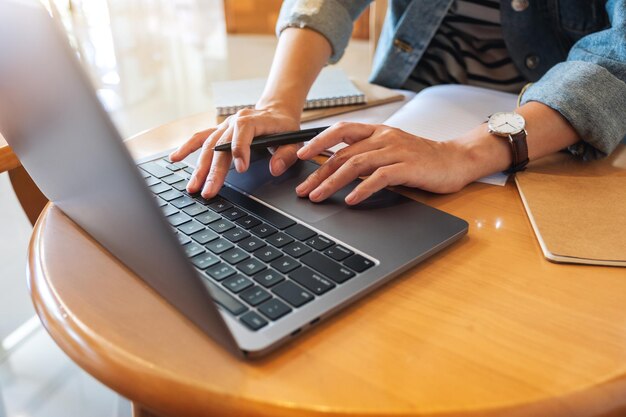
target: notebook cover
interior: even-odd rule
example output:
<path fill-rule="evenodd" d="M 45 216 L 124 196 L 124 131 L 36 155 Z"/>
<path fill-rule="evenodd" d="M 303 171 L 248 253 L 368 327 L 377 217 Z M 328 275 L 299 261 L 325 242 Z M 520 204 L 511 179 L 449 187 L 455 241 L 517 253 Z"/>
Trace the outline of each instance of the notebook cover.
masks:
<path fill-rule="evenodd" d="M 352 80 L 355 85 L 365 96 L 366 102 L 362 104 L 333 107 L 318 109 L 303 110 L 302 115 L 301 122 L 308 122 L 336 115 L 380 105 L 403 100 L 404 96 L 396 91 L 380 86 L 368 83 L 366 81 Z M 216 119 L 217 123 L 223 122 L 228 116 L 222 116 L 218 115 Z"/>
<path fill-rule="evenodd" d="M 589 162 L 584 162 L 566 153 L 561 153 L 537 160 L 530 164 L 527 170 L 516 174 L 515 180 L 531 223 L 546 258 L 559 262 L 622 266 L 626 266 L 626 146 L 621 145 L 606 159 Z"/>
<path fill-rule="evenodd" d="M 344 71 L 339 68 L 327 67 L 322 70 L 313 84 L 308 94 L 304 107 L 306 109 L 351 105 L 364 103 L 366 99 L 364 94 L 353 84 Z M 262 93 L 266 82 L 264 78 L 216 82 L 212 84 L 214 101 L 218 115 L 222 116 L 236 113 L 240 109 L 254 107 Z"/>

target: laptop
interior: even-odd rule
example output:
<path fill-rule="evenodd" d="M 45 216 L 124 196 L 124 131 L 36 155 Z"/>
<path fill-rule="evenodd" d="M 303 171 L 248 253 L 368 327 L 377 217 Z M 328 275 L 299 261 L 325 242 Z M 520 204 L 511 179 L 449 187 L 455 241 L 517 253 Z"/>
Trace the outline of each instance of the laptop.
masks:
<path fill-rule="evenodd" d="M 263 356 L 393 278 L 461 238 L 469 227 L 465 221 L 385 189 L 356 207 L 347 207 L 342 200 L 358 182 L 353 183 L 324 203 L 316 204 L 296 196 L 294 187 L 318 167 L 313 162 L 300 162 L 277 179 L 269 174 L 267 152 L 255 154 L 248 173 L 239 174 L 231 170 L 219 195 L 210 201 L 184 191 L 194 162 L 172 163 L 162 154 L 135 162 L 101 104 L 61 29 L 37 1 L 7 0 L 0 2 L 0 130 L 42 192 L 70 218 L 214 340 L 236 355 L 249 358 Z"/>

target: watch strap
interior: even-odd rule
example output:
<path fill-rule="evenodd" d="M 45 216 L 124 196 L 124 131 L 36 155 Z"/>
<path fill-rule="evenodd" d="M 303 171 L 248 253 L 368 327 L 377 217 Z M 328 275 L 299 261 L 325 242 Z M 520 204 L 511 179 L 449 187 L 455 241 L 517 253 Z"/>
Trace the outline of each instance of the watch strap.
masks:
<path fill-rule="evenodd" d="M 511 146 L 512 152 L 512 163 L 509 169 L 503 172 L 506 174 L 511 174 L 525 169 L 529 161 L 528 154 L 528 149 L 527 142 L 526 138 L 527 134 L 525 130 L 523 130 L 515 134 L 509 135 L 508 139 Z"/>

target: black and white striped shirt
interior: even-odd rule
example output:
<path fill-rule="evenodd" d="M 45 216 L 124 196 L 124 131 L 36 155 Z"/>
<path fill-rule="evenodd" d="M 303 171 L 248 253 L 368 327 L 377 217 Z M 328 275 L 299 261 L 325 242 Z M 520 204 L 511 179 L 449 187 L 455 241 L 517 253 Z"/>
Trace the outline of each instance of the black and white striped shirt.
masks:
<path fill-rule="evenodd" d="M 407 81 L 404 87 L 411 90 L 418 91 L 428 86 L 442 84 L 466 84 L 516 93 L 520 91 L 526 82 L 512 62 L 503 39 L 500 22 L 500 7 L 499 0 L 455 0 L 429 45 Z"/>

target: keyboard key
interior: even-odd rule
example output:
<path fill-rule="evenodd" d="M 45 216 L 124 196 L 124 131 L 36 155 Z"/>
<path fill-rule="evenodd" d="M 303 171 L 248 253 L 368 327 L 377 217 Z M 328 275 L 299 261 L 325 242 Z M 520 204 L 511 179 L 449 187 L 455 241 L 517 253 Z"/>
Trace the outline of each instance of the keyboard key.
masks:
<path fill-rule="evenodd" d="M 238 242 L 250 236 L 250 234 L 244 230 L 237 227 L 223 233 L 223 237 L 227 239 L 232 242 Z"/>
<path fill-rule="evenodd" d="M 266 246 L 255 251 L 254 254 L 255 256 L 264 262 L 268 263 L 282 256 L 282 253 L 277 249 L 270 246 Z"/>
<path fill-rule="evenodd" d="M 183 245 L 184 245 L 190 242 L 191 240 L 191 239 L 182 233 L 176 233 L 177 238 L 180 244 Z"/>
<path fill-rule="evenodd" d="M 248 215 L 237 220 L 236 223 L 240 225 L 242 227 L 246 229 L 249 229 L 262 223 L 261 222 L 261 221 L 256 218 L 252 216 Z"/>
<path fill-rule="evenodd" d="M 248 309 L 245 305 L 222 289 L 215 284 L 207 280 L 206 283 L 213 298 L 216 302 L 227 310 L 232 314 L 236 316 L 248 310 Z"/>
<path fill-rule="evenodd" d="M 249 252 L 253 252 L 262 247 L 267 246 L 264 242 L 257 238 L 253 236 L 251 236 L 246 239 L 240 242 L 239 243 L 240 247 Z"/>
<path fill-rule="evenodd" d="M 235 293 L 238 293 L 252 286 L 253 282 L 249 279 L 241 275 L 237 275 L 229 278 L 223 281 L 222 284 L 231 291 Z"/>
<path fill-rule="evenodd" d="M 219 236 L 218 234 L 213 231 L 209 229 L 205 229 L 192 234 L 191 236 L 194 240 L 203 245 L 218 238 Z"/>
<path fill-rule="evenodd" d="M 245 261 L 237 265 L 237 269 L 238 269 L 245 273 L 246 275 L 251 276 L 265 269 L 266 269 L 266 265 L 260 261 L 254 258 Z"/>
<path fill-rule="evenodd" d="M 199 203 L 193 202 L 193 204 L 184 208 L 183 211 L 187 214 L 193 217 L 208 211 L 208 209 Z"/>
<path fill-rule="evenodd" d="M 224 187 L 220 190 L 219 194 L 223 197 L 261 218 L 273 226 L 279 229 L 283 229 L 291 225 L 295 224 L 295 221 L 252 199 L 229 187 Z"/>
<path fill-rule="evenodd" d="M 145 171 L 140 169 L 139 172 L 142 176 L 145 180 L 146 179 L 151 176 L 150 174 Z"/>
<path fill-rule="evenodd" d="M 178 230 L 188 235 L 191 235 L 201 230 L 205 229 L 205 227 L 201 224 L 195 221 L 191 221 L 178 226 Z"/>
<path fill-rule="evenodd" d="M 182 181 L 172 184 L 172 187 L 177 190 L 182 192 L 186 190 L 187 182 L 188 181 Z"/>
<path fill-rule="evenodd" d="M 174 214 L 179 212 L 179 210 L 172 206 L 167 204 L 162 207 L 163 214 L 167 217 Z"/>
<path fill-rule="evenodd" d="M 234 245 L 228 241 L 222 238 L 220 238 L 211 242 L 206 245 L 207 248 L 214 253 L 219 254 L 220 254 L 234 247 Z"/>
<path fill-rule="evenodd" d="M 183 195 L 180 191 L 170 189 L 169 191 L 165 192 L 159 194 L 159 198 L 160 197 L 166 201 L 171 201 L 183 196 Z"/>
<path fill-rule="evenodd" d="M 271 295 L 267 291 L 260 287 L 256 285 L 242 292 L 240 295 L 241 298 L 248 303 L 253 306 L 255 306 L 271 298 Z"/>
<path fill-rule="evenodd" d="M 247 215 L 247 213 L 238 208 L 234 207 L 230 209 L 222 212 L 221 211 L 222 216 L 228 219 L 229 220 L 234 221 Z"/>
<path fill-rule="evenodd" d="M 166 168 L 172 171 L 178 171 L 183 169 L 187 167 L 185 164 L 178 162 L 180 163 L 170 163 L 166 165 Z"/>
<path fill-rule="evenodd" d="M 154 186 L 154 185 L 159 183 L 160 181 L 157 179 L 149 175 L 145 178 L 146 183 L 149 187 Z"/>
<path fill-rule="evenodd" d="M 284 280 L 285 278 L 283 275 L 272 269 L 268 269 L 260 272 L 254 275 L 253 279 L 260 284 L 267 288 L 268 288 Z"/>
<path fill-rule="evenodd" d="M 214 211 L 220 213 L 229 209 L 233 207 L 230 203 L 222 199 L 218 198 L 217 198 L 213 200 L 207 205 Z"/>
<path fill-rule="evenodd" d="M 290 281 L 285 281 L 275 286 L 271 291 L 276 294 L 290 304 L 295 307 L 299 307 L 313 300 L 315 298 L 312 294 Z"/>
<path fill-rule="evenodd" d="M 235 225 L 229 221 L 224 219 L 222 219 L 213 222 L 209 224 L 209 227 L 213 230 L 219 233 L 222 233 L 227 231 L 235 227 Z"/>
<path fill-rule="evenodd" d="M 165 182 L 166 184 L 171 185 L 179 182 L 184 181 L 184 178 L 178 175 L 174 174 L 161 178 L 161 181 Z"/>
<path fill-rule="evenodd" d="M 258 314 L 254 311 L 250 311 L 240 317 L 240 321 L 244 323 L 247 327 L 254 331 L 258 330 L 268 324 L 268 322 Z"/>
<path fill-rule="evenodd" d="M 344 247 L 339 245 L 336 245 L 331 248 L 325 251 L 324 254 L 338 261 L 341 261 L 348 257 L 352 255 L 353 253 L 352 251 Z"/>
<path fill-rule="evenodd" d="M 307 241 L 306 244 L 319 251 L 322 251 L 326 249 L 334 244 L 334 241 L 331 240 L 324 236 L 320 235 L 317 236 L 312 238 Z"/>
<path fill-rule="evenodd" d="M 170 224 L 175 227 L 177 227 L 191 220 L 191 217 L 190 217 L 183 213 L 179 212 L 178 213 L 168 216 L 167 219 Z"/>
<path fill-rule="evenodd" d="M 191 259 L 191 262 L 198 268 L 203 270 L 216 264 L 219 263 L 219 258 L 214 255 L 207 252 L 196 256 Z"/>
<path fill-rule="evenodd" d="M 152 161 L 139 165 L 139 167 L 153 176 L 160 179 L 171 174 L 172 172 L 166 168 L 157 164 L 156 162 Z"/>
<path fill-rule="evenodd" d="M 302 256 L 311 251 L 311 248 L 307 246 L 303 243 L 296 241 L 282 248 L 283 252 L 295 258 Z"/>
<path fill-rule="evenodd" d="M 270 265 L 278 271 L 283 273 L 287 273 L 295 269 L 301 265 L 298 261 L 288 256 L 284 256 L 274 261 Z"/>
<path fill-rule="evenodd" d="M 294 241 L 295 240 L 291 237 L 281 232 L 271 236 L 266 239 L 266 242 L 275 246 L 276 247 L 280 248 Z"/>
<path fill-rule="evenodd" d="M 300 224 L 295 224 L 284 230 L 286 233 L 299 240 L 304 241 L 313 237 L 317 234 L 310 229 Z"/>
<path fill-rule="evenodd" d="M 163 207 L 167 205 L 167 202 L 166 202 L 162 199 L 155 195 L 154 197 L 159 207 Z"/>
<path fill-rule="evenodd" d="M 181 197 L 170 201 L 170 205 L 171 204 L 180 209 L 190 206 L 194 204 L 194 200 L 191 198 L 187 196 L 183 196 Z"/>
<path fill-rule="evenodd" d="M 187 167 L 183 169 L 187 174 L 192 175 L 194 171 L 195 170 L 191 167 Z"/>
<path fill-rule="evenodd" d="M 206 225 L 215 221 L 222 218 L 219 215 L 211 211 L 206 210 L 206 212 L 199 214 L 195 216 L 195 219 L 202 223 Z"/>
<path fill-rule="evenodd" d="M 343 264 L 353 270 L 360 273 L 368 269 L 374 265 L 374 262 L 358 254 L 355 254 L 345 260 Z"/>
<path fill-rule="evenodd" d="M 270 319 L 274 321 L 282 317 L 293 310 L 277 298 L 273 298 L 265 302 L 258 307 L 258 310 L 264 315 Z"/>
<path fill-rule="evenodd" d="M 244 251 L 239 248 L 233 248 L 221 254 L 222 259 L 223 259 L 232 265 L 236 264 L 250 257 L 248 253 Z"/>
<path fill-rule="evenodd" d="M 315 270 L 330 278 L 337 283 L 342 283 L 351 278 L 355 275 L 355 273 L 329 258 L 317 252 L 311 252 L 300 258 L 300 261 Z"/>
<path fill-rule="evenodd" d="M 318 273 L 313 271 L 310 268 L 302 267 L 291 272 L 289 275 L 293 280 L 317 295 L 321 295 L 335 287 L 335 285 L 329 280 Z"/>
<path fill-rule="evenodd" d="M 171 187 L 163 183 L 158 183 L 155 185 L 153 185 L 149 187 L 153 194 L 160 194 L 165 192 L 172 189 L 171 188 Z"/>
<path fill-rule="evenodd" d="M 193 257 L 201 253 L 205 252 L 205 249 L 201 246 L 194 242 L 190 242 L 183 246 L 183 248 L 188 257 Z"/>
<path fill-rule="evenodd" d="M 204 272 L 217 281 L 221 281 L 235 274 L 236 272 L 232 267 L 222 262 L 211 267 Z"/>
<path fill-rule="evenodd" d="M 277 232 L 277 230 L 271 226 L 270 226 L 266 224 L 260 224 L 250 229 L 250 232 L 257 236 L 261 238 L 265 238 Z"/>

